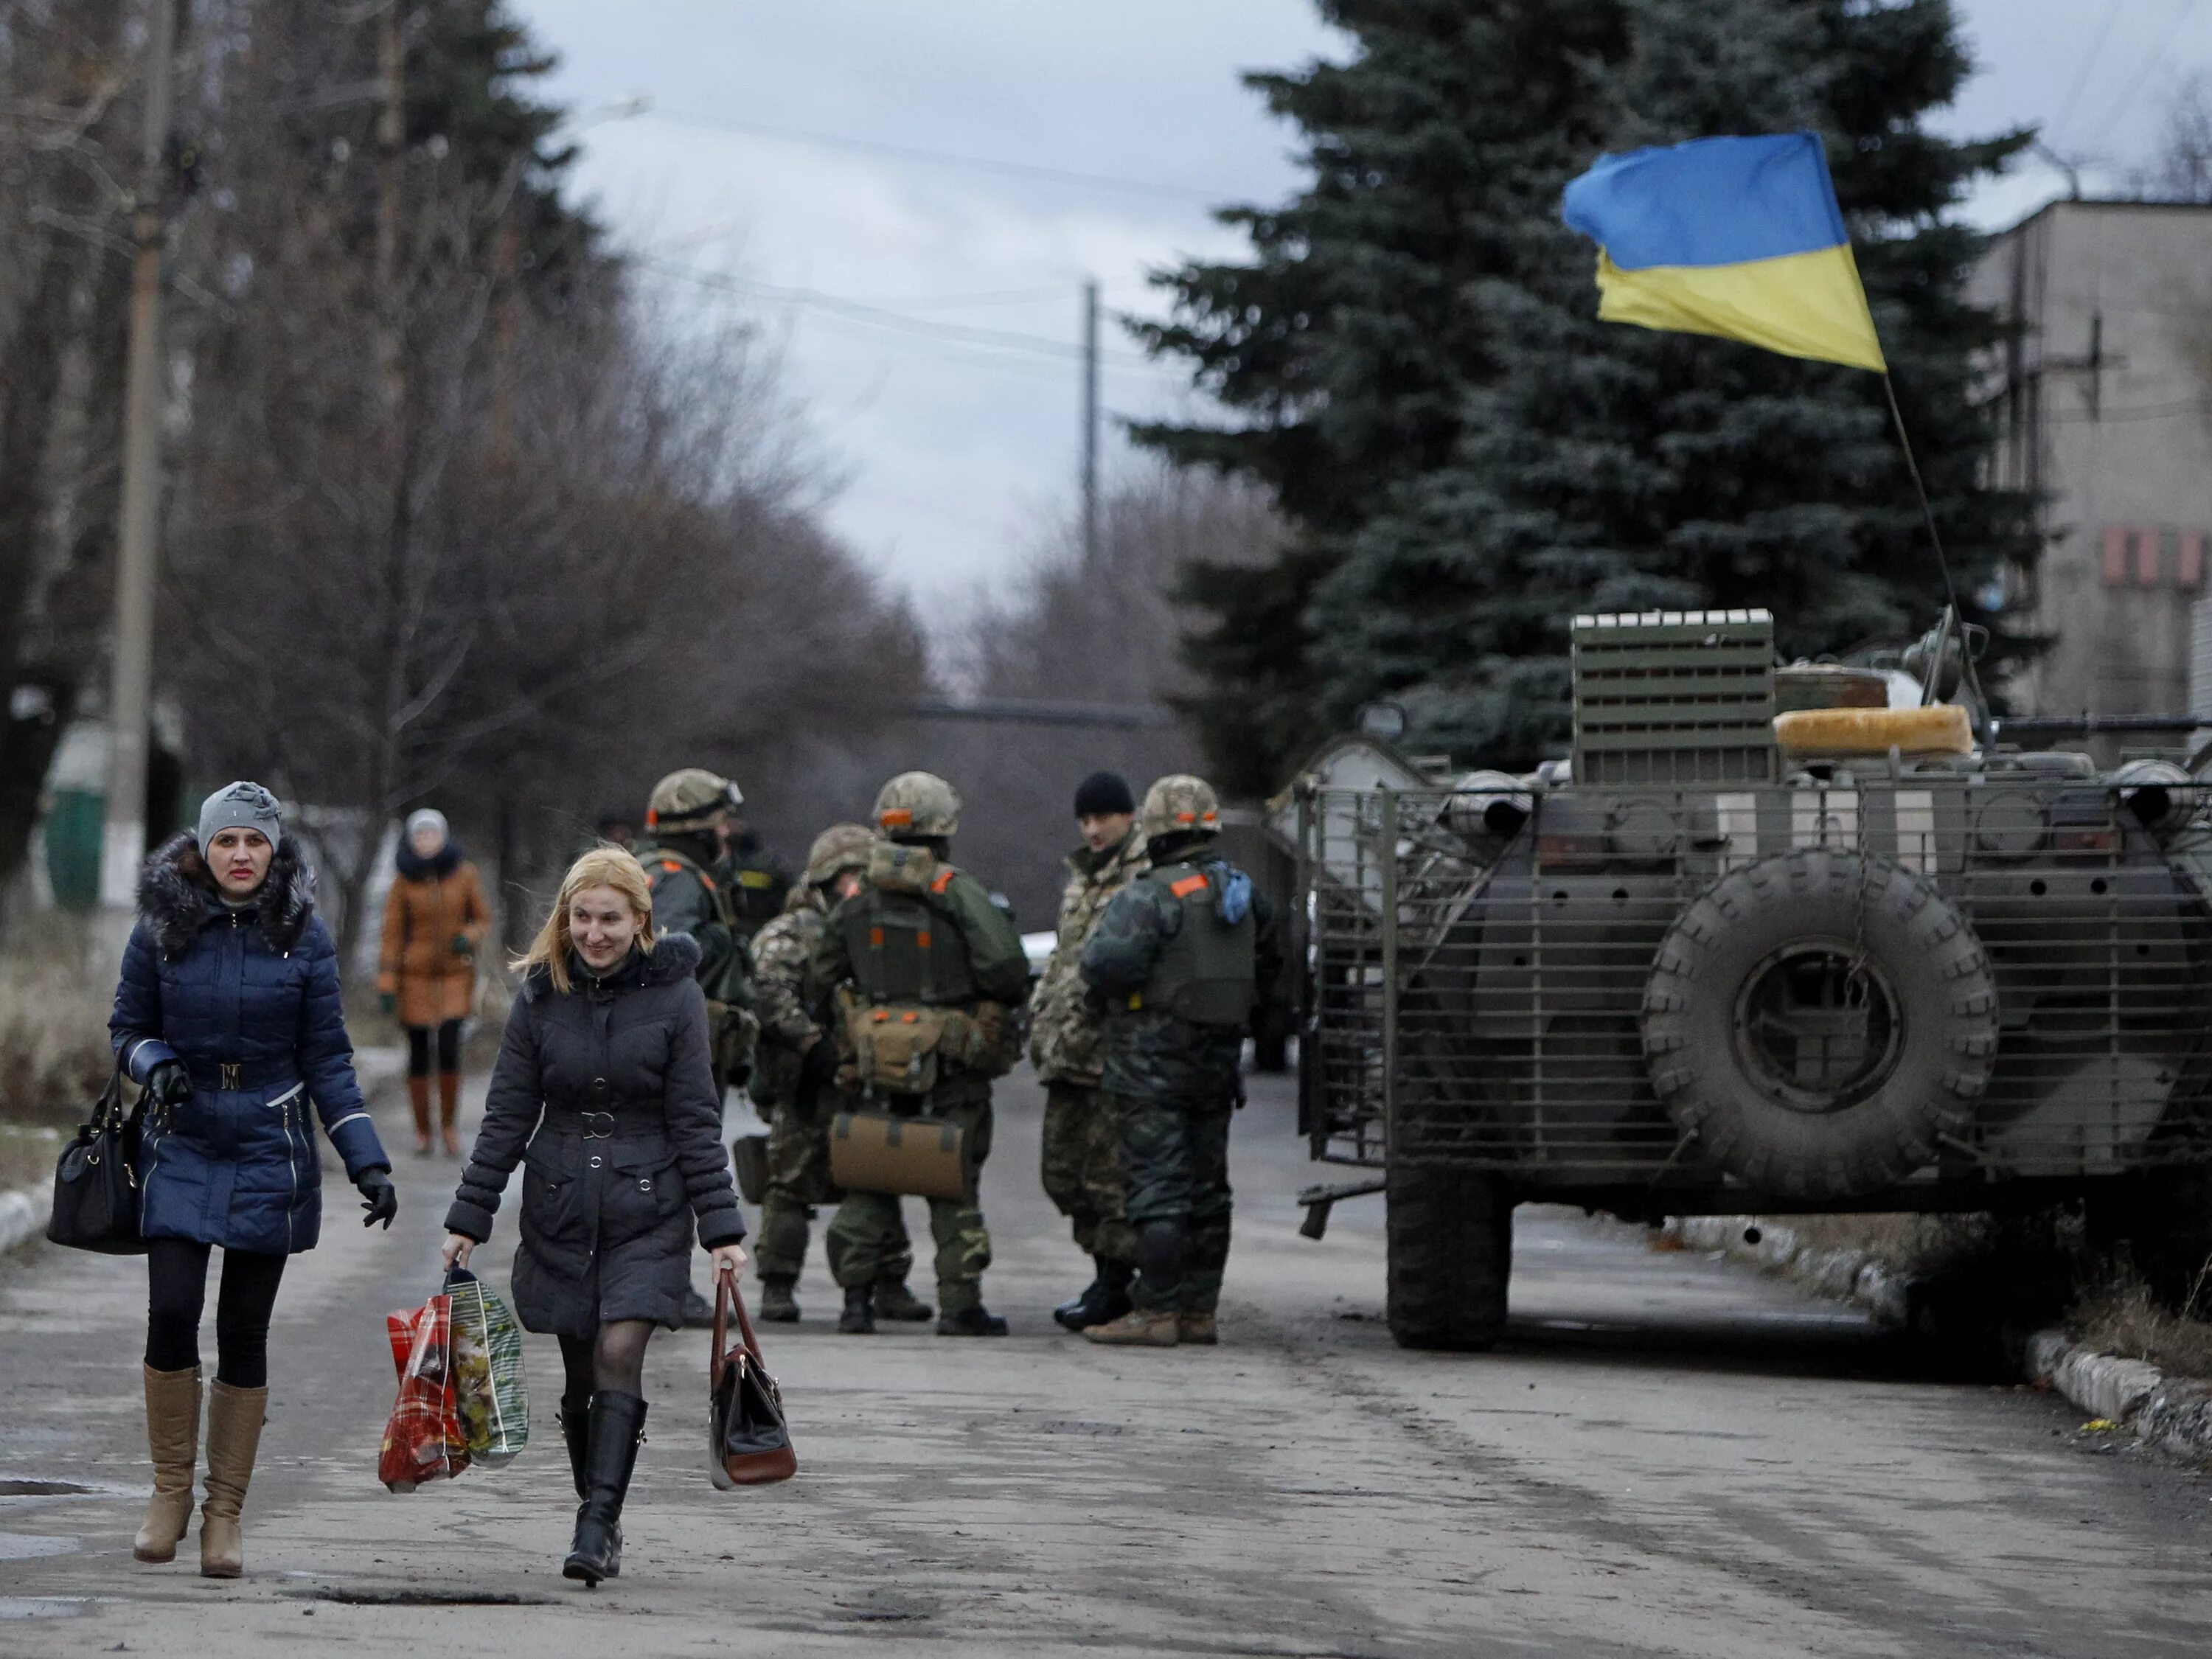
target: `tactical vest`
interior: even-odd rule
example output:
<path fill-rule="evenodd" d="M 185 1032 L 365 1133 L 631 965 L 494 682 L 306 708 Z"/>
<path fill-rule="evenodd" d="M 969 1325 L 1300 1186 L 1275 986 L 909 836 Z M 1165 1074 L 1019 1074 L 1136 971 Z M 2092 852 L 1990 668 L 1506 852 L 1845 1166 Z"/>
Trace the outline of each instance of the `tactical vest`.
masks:
<path fill-rule="evenodd" d="M 711 874 L 683 853 L 672 848 L 652 847 L 645 849 L 641 860 L 649 890 L 656 890 L 667 875 L 688 870 L 697 876 L 718 920 L 724 927 L 736 927 L 737 913 L 727 891 Z"/>
<path fill-rule="evenodd" d="M 1137 879 L 1165 890 L 1182 907 L 1182 924 L 1162 952 L 1143 988 L 1131 1000 L 1130 1007 L 1164 1010 L 1195 1024 L 1242 1028 L 1249 1019 L 1256 993 L 1256 921 L 1249 908 L 1234 925 L 1222 921 L 1217 911 L 1218 894 L 1203 869 L 1189 864 L 1175 864 L 1147 871 Z"/>
<path fill-rule="evenodd" d="M 900 1005 L 967 1006 L 981 1000 L 964 939 L 952 915 L 940 902 L 959 872 L 950 865 L 940 865 L 926 848 L 885 843 L 873 850 L 863 891 L 836 907 L 830 923 L 840 930 L 862 1003 L 877 1006 Z"/>

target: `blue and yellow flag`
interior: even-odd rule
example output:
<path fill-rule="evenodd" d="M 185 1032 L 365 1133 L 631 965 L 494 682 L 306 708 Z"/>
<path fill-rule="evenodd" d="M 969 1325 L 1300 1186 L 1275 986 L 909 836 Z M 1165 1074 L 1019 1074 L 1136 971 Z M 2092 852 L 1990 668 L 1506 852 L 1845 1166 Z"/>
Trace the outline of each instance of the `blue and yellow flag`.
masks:
<path fill-rule="evenodd" d="M 1606 156 L 1565 189 L 1565 222 L 1600 243 L 1597 275 L 1601 319 L 1741 340 L 1776 352 L 1887 372 L 1818 136 L 1802 132 L 1774 137 L 1712 138 Z"/>

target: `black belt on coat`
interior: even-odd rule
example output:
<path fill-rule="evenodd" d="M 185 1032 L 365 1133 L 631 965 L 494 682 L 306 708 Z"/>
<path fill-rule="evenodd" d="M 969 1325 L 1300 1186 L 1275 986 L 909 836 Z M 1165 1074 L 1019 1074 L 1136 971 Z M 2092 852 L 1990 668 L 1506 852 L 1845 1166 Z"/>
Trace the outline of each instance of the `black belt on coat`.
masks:
<path fill-rule="evenodd" d="M 290 1087 L 302 1082 L 297 1066 L 289 1063 L 264 1066 L 240 1062 L 218 1062 L 187 1061 L 187 1070 L 196 1086 L 218 1091 L 254 1091 Z"/>
<path fill-rule="evenodd" d="M 668 1135 L 667 1123 L 657 1103 L 626 1109 L 580 1110 L 547 1107 L 539 1127 L 539 1133 L 592 1140 L 651 1139 L 665 1139 Z"/>

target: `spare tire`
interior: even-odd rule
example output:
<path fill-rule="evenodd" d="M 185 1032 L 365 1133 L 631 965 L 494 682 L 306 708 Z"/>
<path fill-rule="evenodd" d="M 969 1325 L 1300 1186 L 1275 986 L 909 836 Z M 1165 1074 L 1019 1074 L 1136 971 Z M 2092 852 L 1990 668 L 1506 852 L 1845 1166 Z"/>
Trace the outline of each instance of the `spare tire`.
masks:
<path fill-rule="evenodd" d="M 1960 1131 L 1989 1081 L 1998 1040 L 1997 1000 L 1991 968 L 1967 921 L 1924 878 L 1883 859 L 1818 848 L 1768 858 L 1728 874 L 1687 907 L 1661 944 L 1647 982 L 1642 1021 L 1645 1059 L 1655 1092 L 1705 1158 L 1753 1188 L 1785 1197 L 1827 1201 L 1867 1194 L 1899 1182 L 1936 1157 L 1940 1136 Z"/>

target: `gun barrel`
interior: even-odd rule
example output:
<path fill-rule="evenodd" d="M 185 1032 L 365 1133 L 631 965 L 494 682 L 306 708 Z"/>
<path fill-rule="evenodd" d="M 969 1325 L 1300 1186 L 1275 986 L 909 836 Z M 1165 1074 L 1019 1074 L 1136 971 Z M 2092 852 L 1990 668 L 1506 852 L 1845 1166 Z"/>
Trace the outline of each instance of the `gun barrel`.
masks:
<path fill-rule="evenodd" d="M 1997 737 L 2084 738 L 2106 733 L 2184 733 L 2212 727 L 2212 715 L 2191 714 L 2084 715 L 2072 716 L 2002 717 L 1992 723 Z"/>

